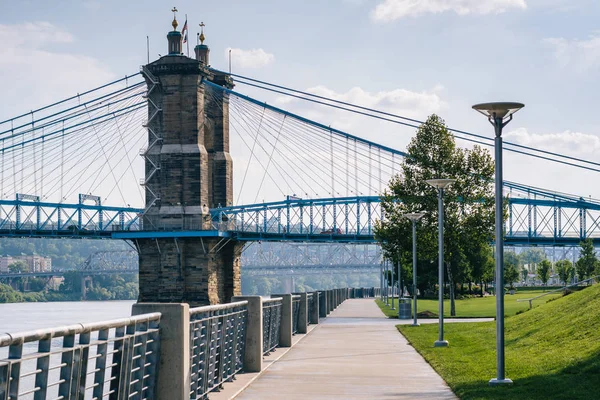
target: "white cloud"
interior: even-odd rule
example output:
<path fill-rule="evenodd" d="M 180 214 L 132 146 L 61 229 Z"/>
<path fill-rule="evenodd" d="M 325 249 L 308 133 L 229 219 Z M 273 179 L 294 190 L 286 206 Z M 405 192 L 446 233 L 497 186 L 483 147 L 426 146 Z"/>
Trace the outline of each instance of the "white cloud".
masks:
<path fill-rule="evenodd" d="M 575 69 L 583 71 L 588 69 L 600 67 L 600 34 L 596 34 L 585 40 L 570 40 L 563 38 L 548 38 L 543 40 L 543 43 L 547 44 L 553 49 L 555 57 L 562 67 L 566 67 L 571 66 Z"/>
<path fill-rule="evenodd" d="M 524 128 L 519 128 L 504 135 L 506 140 L 540 149 L 566 154 L 573 156 L 586 156 L 598 154 L 600 150 L 600 137 L 590 134 L 568 131 L 557 133 L 544 134 L 530 133 Z"/>
<path fill-rule="evenodd" d="M 231 51 L 232 64 L 233 68 L 258 68 L 266 66 L 270 64 L 274 61 L 274 55 L 263 50 L 262 48 L 246 50 L 237 48 L 226 48 L 225 55 L 226 59 L 228 59 L 230 49 Z"/>
<path fill-rule="evenodd" d="M 459 15 L 474 14 L 479 14 L 502 13 L 512 9 L 525 9 L 527 6 L 525 0 L 384 0 L 372 11 L 371 16 L 375 21 L 382 22 L 388 22 L 408 16 L 417 16 L 430 13 L 436 14 L 449 11 L 453 11 Z"/>
<path fill-rule="evenodd" d="M 399 149 L 403 149 L 414 132 L 414 128 L 399 125 L 365 116 L 288 97 L 280 97 L 275 100 L 276 105 L 309 119 L 358 136 Z M 374 109 L 411 118 L 424 120 L 432 113 L 441 113 L 447 106 L 440 96 L 441 86 L 425 91 L 417 92 L 404 89 L 396 89 L 388 91 L 370 92 L 360 87 L 354 87 L 345 92 L 337 92 L 325 86 L 317 86 L 305 90 L 310 93 L 356 105 Z"/>
<path fill-rule="evenodd" d="M 324 86 L 317 86 L 306 90 L 307 92 L 332 99 L 379 110 L 411 117 L 421 117 L 438 112 L 445 104 L 437 93 L 444 88 L 438 85 L 430 91 L 415 92 L 404 89 L 397 89 L 390 91 L 383 91 L 372 93 L 365 90 L 359 87 L 354 87 L 344 93 L 338 93 Z M 291 102 L 291 98 L 287 97 L 277 98 L 277 103 L 281 105 Z"/>
<path fill-rule="evenodd" d="M 53 48 L 69 46 L 75 40 L 71 34 L 47 22 L 28 22 L 14 25 L 0 24 L 0 75 L 11 81 L 3 84 L 3 97 L 12 100 L 0 111 L 3 117 L 10 117 L 18 113 L 36 108 L 72 95 L 78 92 L 95 87 L 110 80 L 114 79 L 114 75 L 92 57 L 72 53 L 49 50 L 49 44 Z"/>

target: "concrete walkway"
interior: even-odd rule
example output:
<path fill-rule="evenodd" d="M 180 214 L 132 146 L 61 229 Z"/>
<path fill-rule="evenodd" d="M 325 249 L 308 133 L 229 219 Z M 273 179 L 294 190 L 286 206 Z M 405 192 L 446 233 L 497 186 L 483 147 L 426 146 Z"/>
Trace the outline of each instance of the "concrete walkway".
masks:
<path fill-rule="evenodd" d="M 352 299 L 344 302 L 308 335 L 275 362 L 242 392 L 236 399 L 254 399 L 258 400 L 281 399 L 287 400 L 302 399 L 457 399 L 440 377 L 394 328 L 399 321 L 386 319 L 372 299 Z"/>

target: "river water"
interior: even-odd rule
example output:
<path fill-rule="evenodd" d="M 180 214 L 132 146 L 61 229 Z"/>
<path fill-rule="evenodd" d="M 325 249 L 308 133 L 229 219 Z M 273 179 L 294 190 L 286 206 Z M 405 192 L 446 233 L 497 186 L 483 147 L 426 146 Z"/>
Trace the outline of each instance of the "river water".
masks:
<path fill-rule="evenodd" d="M 13 333 L 37 329 L 55 327 L 80 323 L 96 322 L 127 317 L 131 315 L 131 308 L 135 301 L 83 301 L 79 302 L 54 302 L 22 303 L 0 304 L 0 333 Z"/>
<path fill-rule="evenodd" d="M 83 323 L 106 321 L 130 316 L 133 301 L 86 301 L 82 302 L 15 303 L 11 304 L 0 304 L 0 334 L 11 333 Z M 23 394 L 19 399 L 28 400 L 33 399 L 33 390 L 36 386 L 34 373 L 38 367 L 36 358 L 30 359 L 26 356 L 37 351 L 38 342 L 24 343 L 23 350 L 24 361 L 20 363 L 20 369 L 19 392 Z M 51 367 L 48 377 L 48 390 L 46 398 L 57 398 L 61 368 L 52 368 L 61 365 L 61 348 L 63 341 L 61 337 L 52 340 L 53 353 L 48 360 Z M 85 384 L 86 390 L 83 399 L 92 399 L 92 393 L 95 363 L 91 360 L 88 364 Z M 8 355 L 9 347 L 0 347 L 0 371 Z M 109 389 L 110 368 L 105 371 L 105 394 Z M 89 360 L 95 359 L 97 346 L 89 346 Z M 111 352 L 114 348 L 110 342 L 107 352 Z"/>

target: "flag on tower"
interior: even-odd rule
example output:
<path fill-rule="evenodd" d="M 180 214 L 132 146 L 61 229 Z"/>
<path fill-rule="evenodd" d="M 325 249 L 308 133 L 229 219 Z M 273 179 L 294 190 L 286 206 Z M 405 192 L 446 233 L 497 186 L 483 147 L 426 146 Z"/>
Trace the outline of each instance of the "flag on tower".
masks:
<path fill-rule="evenodd" d="M 187 43 L 188 37 L 187 38 L 188 30 L 187 17 L 186 15 L 186 19 L 183 27 L 181 32 L 183 37 L 183 43 Z"/>

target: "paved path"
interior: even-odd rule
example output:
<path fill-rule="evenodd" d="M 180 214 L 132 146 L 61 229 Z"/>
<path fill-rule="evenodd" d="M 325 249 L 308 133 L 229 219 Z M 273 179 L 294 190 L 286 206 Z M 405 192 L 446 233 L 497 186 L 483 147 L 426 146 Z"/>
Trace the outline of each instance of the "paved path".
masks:
<path fill-rule="evenodd" d="M 236 399 L 254 399 L 258 400 L 281 399 L 288 400 L 301 399 L 457 399 L 440 377 L 394 328 L 399 320 L 388 320 L 383 314 L 372 299 L 352 299 L 345 302 L 310 333 L 245 389 Z"/>

